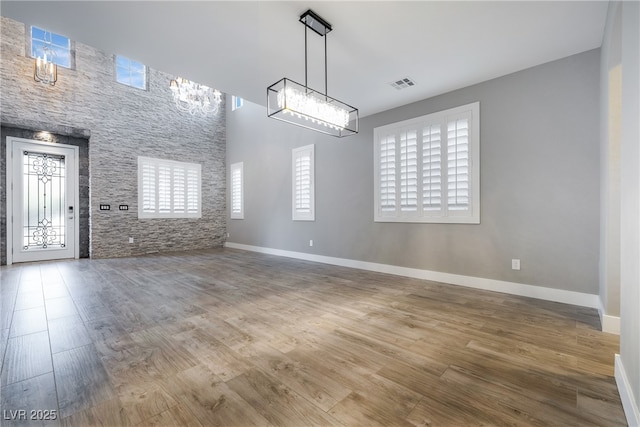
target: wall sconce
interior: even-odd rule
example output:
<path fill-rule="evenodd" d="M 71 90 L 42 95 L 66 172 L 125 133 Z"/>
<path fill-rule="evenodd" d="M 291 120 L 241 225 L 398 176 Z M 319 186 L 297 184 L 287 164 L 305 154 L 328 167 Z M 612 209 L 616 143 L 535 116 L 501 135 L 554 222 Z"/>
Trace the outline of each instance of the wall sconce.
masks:
<path fill-rule="evenodd" d="M 57 65 L 53 61 L 53 52 L 45 46 L 43 49 L 43 57 L 38 57 L 35 59 L 34 70 L 34 81 L 54 86 L 57 80 Z"/>

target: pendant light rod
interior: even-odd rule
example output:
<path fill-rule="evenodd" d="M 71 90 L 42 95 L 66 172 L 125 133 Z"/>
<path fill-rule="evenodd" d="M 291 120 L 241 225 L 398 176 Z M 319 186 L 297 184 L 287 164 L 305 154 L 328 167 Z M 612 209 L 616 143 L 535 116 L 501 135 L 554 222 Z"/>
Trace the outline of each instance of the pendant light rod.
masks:
<path fill-rule="evenodd" d="M 305 86 L 308 87 L 308 72 L 307 49 L 307 26 L 306 24 L 304 28 L 305 34 L 305 39 L 304 37 L 305 43 Z"/>
<path fill-rule="evenodd" d="M 328 94 L 328 87 L 327 80 L 328 82 L 327 63 L 327 37 L 324 38 L 325 59 L 325 100 Z"/>
<path fill-rule="evenodd" d="M 305 28 L 305 86 L 308 87 L 308 46 L 307 29 L 310 28 L 319 35 L 324 38 L 324 61 L 325 99 L 328 95 L 328 76 L 327 53 L 327 39 L 326 34 L 332 30 L 331 24 L 326 21 L 310 9 L 301 15 L 299 21 L 304 24 Z"/>

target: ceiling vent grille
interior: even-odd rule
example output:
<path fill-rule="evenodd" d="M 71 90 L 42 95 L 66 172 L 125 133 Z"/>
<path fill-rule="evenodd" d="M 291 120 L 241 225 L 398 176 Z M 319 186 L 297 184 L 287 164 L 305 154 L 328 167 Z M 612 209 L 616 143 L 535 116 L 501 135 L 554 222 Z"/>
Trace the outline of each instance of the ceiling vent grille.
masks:
<path fill-rule="evenodd" d="M 391 86 L 398 90 L 405 89 L 416 85 L 415 81 L 408 77 L 403 78 L 390 83 Z"/>

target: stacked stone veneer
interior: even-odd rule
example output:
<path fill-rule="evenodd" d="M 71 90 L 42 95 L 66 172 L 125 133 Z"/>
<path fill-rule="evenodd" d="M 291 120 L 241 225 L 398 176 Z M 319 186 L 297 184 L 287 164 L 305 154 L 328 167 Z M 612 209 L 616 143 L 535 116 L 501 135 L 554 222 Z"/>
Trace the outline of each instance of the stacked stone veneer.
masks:
<path fill-rule="evenodd" d="M 88 136 L 89 176 L 90 201 L 89 210 L 91 257 L 97 258 L 126 256 L 157 252 L 211 248 L 222 245 L 226 234 L 226 187 L 225 160 L 226 138 L 224 100 L 217 115 L 208 117 L 194 116 L 177 111 L 169 87 L 171 75 L 148 68 L 147 90 L 139 90 L 115 82 L 114 54 L 106 52 L 75 42 L 75 70 L 58 67 L 58 81 L 54 87 L 33 81 L 33 59 L 28 57 L 25 25 L 1 16 L 0 119 L 3 126 L 21 129 L 50 131 L 58 136 L 59 142 L 64 143 L 64 135 L 76 136 L 80 134 Z M 202 164 L 202 217 L 198 219 L 138 219 L 137 156 L 142 156 Z M 5 172 L 1 171 L 2 180 L 0 191 L 6 193 Z M 111 204 L 111 211 L 99 211 L 99 204 Z M 2 218 L 6 219 L 6 203 L 1 203 Z M 119 204 L 129 205 L 129 211 L 118 211 Z M 2 228 L 2 239 L 6 240 L 6 228 Z M 1 258 L 6 259 L 6 241 Z M 0 155 L 6 156 L 3 134 L 3 150 Z M 134 244 L 128 243 L 130 237 L 134 238 Z"/>

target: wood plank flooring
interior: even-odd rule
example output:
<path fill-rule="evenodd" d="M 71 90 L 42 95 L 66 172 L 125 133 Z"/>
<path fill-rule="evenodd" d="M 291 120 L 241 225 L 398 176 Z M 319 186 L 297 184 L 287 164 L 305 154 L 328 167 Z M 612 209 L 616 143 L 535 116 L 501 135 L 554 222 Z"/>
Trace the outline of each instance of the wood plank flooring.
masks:
<path fill-rule="evenodd" d="M 619 351 L 619 337 L 601 332 L 596 310 L 443 284 L 228 249 L 106 260 L 80 260 L 16 265 L 1 268 L 0 343 L 2 425 L 209 426 L 456 426 L 497 425 L 617 426 L 626 424 L 614 378 L 614 354 Z M 32 411 L 55 410 L 55 420 L 31 420 Z M 26 419 L 14 419 L 24 409 Z"/>

